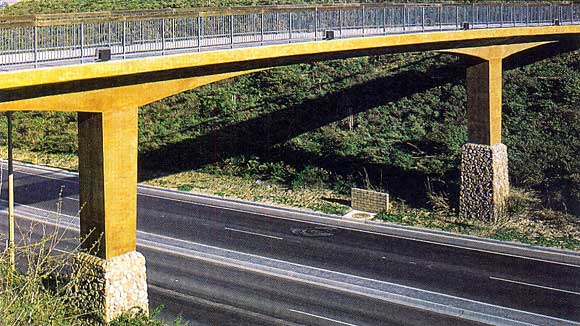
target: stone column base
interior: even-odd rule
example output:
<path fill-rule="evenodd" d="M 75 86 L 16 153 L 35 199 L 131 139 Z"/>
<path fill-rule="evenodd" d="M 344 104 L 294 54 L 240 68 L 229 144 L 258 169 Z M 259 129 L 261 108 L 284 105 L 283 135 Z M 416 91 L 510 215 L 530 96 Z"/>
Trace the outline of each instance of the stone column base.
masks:
<path fill-rule="evenodd" d="M 509 194 L 508 161 L 507 148 L 504 144 L 486 145 L 467 143 L 462 148 L 460 203 L 460 217 L 466 219 L 476 219 L 494 221 L 499 219 L 506 215 L 506 202 Z"/>
<path fill-rule="evenodd" d="M 143 255 L 135 251 L 105 260 L 85 253 L 78 254 L 73 261 L 73 269 L 74 281 L 79 283 L 75 285 L 73 304 L 77 305 L 81 310 L 90 314 L 89 318 L 93 320 L 95 324 L 106 324 L 124 312 L 133 311 L 148 314 L 148 303 L 145 260 Z"/>

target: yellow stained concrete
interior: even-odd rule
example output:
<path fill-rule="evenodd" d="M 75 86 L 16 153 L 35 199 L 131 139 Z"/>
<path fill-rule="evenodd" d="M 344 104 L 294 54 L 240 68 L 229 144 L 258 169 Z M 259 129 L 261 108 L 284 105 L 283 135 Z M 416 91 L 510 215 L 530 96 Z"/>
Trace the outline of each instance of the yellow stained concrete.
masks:
<path fill-rule="evenodd" d="M 503 73 L 502 64 L 503 60 L 509 56 L 528 49 L 546 44 L 551 42 L 535 42 L 531 43 L 514 44 L 464 48 L 442 51 L 479 58 L 483 61 L 467 68 L 466 76 L 468 123 L 468 134 L 469 142 L 488 145 L 492 145 L 501 143 L 502 121 L 502 73 Z"/>
<path fill-rule="evenodd" d="M 157 101 L 169 96 L 205 85 L 213 82 L 230 78 L 241 75 L 259 71 L 259 69 L 252 70 L 204 76 L 153 82 L 126 86 L 98 89 L 89 91 L 68 93 L 50 96 L 36 97 L 24 100 L 20 100 L 16 102 L 20 111 L 50 111 L 89 112 L 109 112 L 130 107 L 140 107 Z M 17 105 L 12 102 L 0 103 L 0 111 L 12 111 L 7 108 Z"/>
<path fill-rule="evenodd" d="M 106 259 L 136 250 L 136 214 L 137 180 L 138 130 L 138 107 L 132 107 L 104 113 L 84 112 L 79 112 L 79 167 L 81 219 L 81 237 L 86 238 L 83 247 L 90 249 L 91 253 Z M 94 244 L 98 244 L 97 248 L 93 248 Z"/>
<path fill-rule="evenodd" d="M 84 246 L 89 247 L 102 235 L 99 250 L 93 253 L 105 259 L 135 250 L 136 236 L 137 128 L 137 107 L 198 86 L 265 68 L 315 59 L 328 59 L 382 53 L 393 51 L 463 49 L 461 53 L 487 58 L 484 62 L 468 70 L 468 82 L 476 97 L 471 99 L 470 119 L 481 119 L 481 123 L 472 128 L 482 131 L 474 138 L 491 144 L 501 141 L 501 57 L 518 49 L 492 48 L 488 46 L 511 42 L 522 44 L 549 41 L 565 36 L 580 34 L 580 26 L 551 26 L 547 27 L 513 28 L 394 35 L 247 48 L 118 61 L 0 73 L 0 111 L 45 110 L 81 112 L 79 116 L 79 157 L 82 235 L 91 235 Z"/>

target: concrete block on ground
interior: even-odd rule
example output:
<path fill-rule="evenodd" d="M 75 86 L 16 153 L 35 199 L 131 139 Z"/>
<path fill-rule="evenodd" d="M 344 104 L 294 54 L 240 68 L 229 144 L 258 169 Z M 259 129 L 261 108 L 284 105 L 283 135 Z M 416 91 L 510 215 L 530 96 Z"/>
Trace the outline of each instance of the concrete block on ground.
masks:
<path fill-rule="evenodd" d="M 356 188 L 351 188 L 351 205 L 354 210 L 376 213 L 389 210 L 389 194 L 375 191 L 367 190 Z"/>

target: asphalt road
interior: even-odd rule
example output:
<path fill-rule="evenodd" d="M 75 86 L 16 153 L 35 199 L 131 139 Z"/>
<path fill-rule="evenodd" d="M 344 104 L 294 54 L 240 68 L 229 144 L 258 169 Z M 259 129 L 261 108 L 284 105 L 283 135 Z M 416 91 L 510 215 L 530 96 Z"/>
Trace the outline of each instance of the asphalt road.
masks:
<path fill-rule="evenodd" d="M 498 254 L 337 227 L 309 223 L 195 203 L 193 198 L 185 194 L 142 188 L 138 198 L 138 222 L 140 250 L 147 258 L 151 300 L 153 304 L 165 303 L 167 317 L 181 315 L 202 325 L 270 325 L 294 323 L 312 325 L 438 325 L 466 324 L 450 317 L 435 316 L 420 309 L 404 307 L 399 304 L 387 304 L 382 296 L 383 287 L 394 287 L 406 295 L 411 291 L 424 301 L 435 302 L 444 308 L 477 306 L 475 310 L 502 317 L 513 316 L 532 324 L 571 325 L 580 324 L 580 266 Z M 58 208 L 56 204 L 60 193 L 62 216 L 76 216 L 79 208 L 78 187 L 75 176 L 17 165 L 15 196 L 19 210 L 29 217 L 47 215 Z M 292 277 L 264 273 L 254 266 L 266 264 L 279 270 L 292 271 Z M 207 259 L 196 255 L 201 249 L 213 251 L 204 255 L 229 255 L 228 259 Z M 306 269 L 313 278 L 306 282 L 296 279 Z M 243 261 L 245 265 L 225 262 L 230 260 Z M 0 197 L 6 198 L 5 186 Z"/>

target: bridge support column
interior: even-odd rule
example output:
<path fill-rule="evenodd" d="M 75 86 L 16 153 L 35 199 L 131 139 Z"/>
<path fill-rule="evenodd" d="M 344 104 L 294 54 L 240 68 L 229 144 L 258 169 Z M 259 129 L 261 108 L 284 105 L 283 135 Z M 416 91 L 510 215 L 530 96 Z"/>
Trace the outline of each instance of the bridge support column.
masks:
<path fill-rule="evenodd" d="M 138 112 L 136 108 L 113 110 L 101 113 L 78 113 L 80 201 L 81 237 L 82 247 L 87 253 L 80 254 L 73 263 L 80 279 L 78 301 L 85 310 L 89 309 L 98 322 L 107 323 L 123 312 L 138 308 L 144 313 L 148 313 L 148 306 L 145 261 L 144 257 L 136 251 L 136 206 L 137 188 Z"/>
<path fill-rule="evenodd" d="M 502 58 L 493 58 L 476 64 L 467 68 L 467 95 L 468 127 L 469 143 L 465 144 L 462 149 L 460 203 L 460 217 L 468 219 L 497 220 L 504 216 L 507 198 L 509 194 L 508 162 L 507 147 L 501 143 L 502 87 Z"/>

